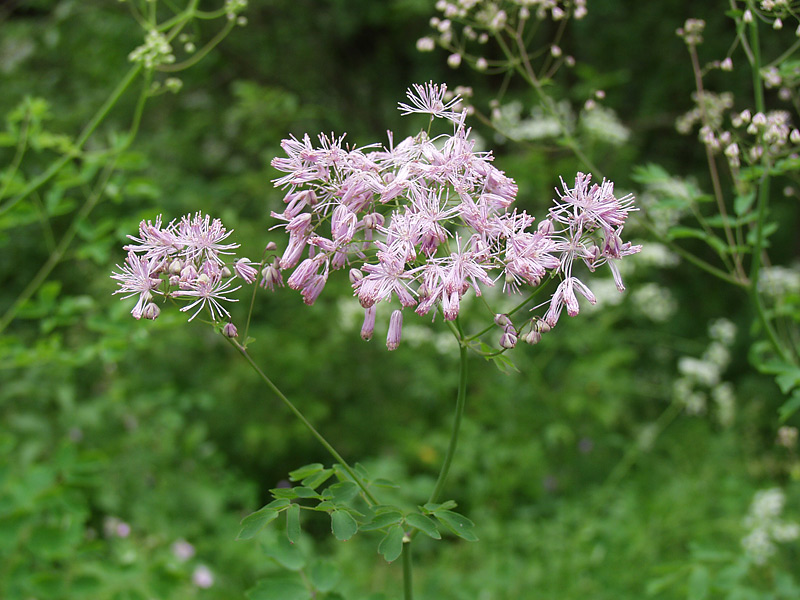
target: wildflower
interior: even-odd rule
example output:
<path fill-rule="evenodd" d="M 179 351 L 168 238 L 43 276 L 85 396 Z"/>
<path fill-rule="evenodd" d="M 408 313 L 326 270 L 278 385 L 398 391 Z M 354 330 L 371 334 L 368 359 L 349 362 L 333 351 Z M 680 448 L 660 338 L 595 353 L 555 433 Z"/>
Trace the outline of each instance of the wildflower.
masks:
<path fill-rule="evenodd" d="M 463 298 L 471 289 L 477 297 L 502 277 L 504 293 L 518 293 L 523 287 L 540 285 L 549 275 L 562 282 L 550 300 L 552 324 L 564 306 L 570 315 L 578 312 L 576 293 L 595 303 L 595 296 L 573 270 L 573 264 L 581 260 L 590 271 L 608 263 L 619 290 L 624 289 L 616 262 L 642 249 L 622 240 L 622 228 L 633 207 L 633 196 L 615 197 L 613 182 L 591 185 L 591 176 L 579 173 L 571 187 L 564 182 L 548 218 L 534 224 L 535 218 L 513 208 L 517 193 L 517 183 L 492 164 L 492 154 L 475 150 L 462 114 L 455 111 L 459 96 L 451 97 L 445 85 L 429 83 L 412 87 L 407 93 L 409 103 L 398 104 L 403 114 L 419 113 L 452 121 L 453 132 L 431 139 L 426 132 L 396 142 L 390 132 L 387 146 L 352 147 L 344 144 L 343 137 L 319 136 L 320 146 L 313 146 L 308 135 L 282 141 L 285 157 L 275 158 L 271 164 L 283 174 L 274 180 L 275 187 L 287 187 L 284 212 L 272 215 L 282 221 L 290 239 L 281 257 L 262 270 L 262 285 L 279 285 L 281 271 L 289 271 L 288 286 L 301 292 L 307 304 L 318 298 L 330 274 L 347 266 L 352 290 L 365 311 L 362 338 L 373 336 L 376 304 L 398 302 L 402 308 L 414 306 L 416 314 L 441 313 L 445 320 L 455 320 L 461 312 Z M 387 344 L 391 349 L 399 343 L 402 313 L 393 311 Z M 542 333 L 539 327 L 529 341 Z M 510 334 L 503 343 L 511 344 Z"/>
<path fill-rule="evenodd" d="M 119 282 L 120 288 L 113 294 L 128 294 L 121 297 L 125 299 L 138 294 L 139 298 L 131 313 L 138 321 L 143 315 L 145 305 L 151 300 L 156 289 L 162 281 L 154 273 L 151 261 L 144 257 L 140 257 L 130 250 L 124 266 L 117 265 L 118 273 L 113 273 L 111 277 Z"/>
<path fill-rule="evenodd" d="M 212 320 L 219 320 L 223 315 L 230 318 L 230 314 L 219 301 L 237 302 L 238 300 L 226 297 L 226 295 L 240 289 L 241 285 L 231 289 L 232 279 L 223 280 L 220 275 L 212 275 L 202 274 L 192 281 L 187 283 L 186 288 L 171 293 L 175 297 L 182 297 L 197 298 L 192 303 L 179 309 L 184 312 L 197 308 L 196 312 L 189 318 L 191 322 L 204 307 L 209 309 Z"/>
<path fill-rule="evenodd" d="M 433 117 L 443 118 L 456 121 L 460 118 L 460 113 L 455 112 L 453 108 L 457 103 L 459 97 L 455 97 L 445 104 L 444 97 L 448 87 L 444 84 L 440 85 L 430 82 L 423 85 L 415 84 L 407 92 L 407 96 L 411 104 L 399 103 L 398 108 L 402 110 L 401 114 L 405 115 L 413 113 L 429 114 Z"/>

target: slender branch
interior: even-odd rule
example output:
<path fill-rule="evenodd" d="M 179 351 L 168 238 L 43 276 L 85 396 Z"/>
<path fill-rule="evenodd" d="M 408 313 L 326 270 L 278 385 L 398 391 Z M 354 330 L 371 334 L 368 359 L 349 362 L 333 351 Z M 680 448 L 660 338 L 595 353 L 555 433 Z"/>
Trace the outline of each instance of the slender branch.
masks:
<path fill-rule="evenodd" d="M 4 198 L 9 187 L 13 179 L 16 174 L 26 150 L 31 116 L 30 108 L 28 108 L 25 115 L 15 155 L 9 168 L 5 175 L 5 181 L 0 192 L 0 199 Z"/>
<path fill-rule="evenodd" d="M 94 191 L 87 198 L 85 202 L 77 213 L 56 247 L 34 277 L 6 311 L 0 319 L 0 334 L 13 321 L 19 309 L 38 289 L 62 259 L 77 233 L 79 224 L 89 215 L 99 200 L 115 168 L 119 155 L 131 145 L 140 125 L 149 87 L 150 75 L 144 77 L 143 86 L 135 110 L 130 129 L 122 146 L 118 148 L 99 179 Z"/>
<path fill-rule="evenodd" d="M 723 195 L 719 174 L 713 152 L 707 144 L 703 143 L 717 207 L 723 218 L 723 227 L 728 244 L 731 249 L 735 270 L 740 275 L 744 275 L 741 258 L 735 250 L 736 246 L 733 234 L 728 223 L 728 217 Z M 689 43 L 688 47 L 695 79 L 698 103 L 701 113 L 702 124 L 709 126 L 708 117 L 705 107 L 705 94 L 696 46 Z M 721 255 L 723 262 L 725 257 Z"/>
<path fill-rule="evenodd" d="M 457 445 L 461 422 L 465 407 L 467 378 L 468 374 L 467 367 L 467 356 L 468 348 L 463 342 L 463 333 L 457 318 L 454 324 L 458 331 L 458 336 L 460 356 L 459 384 L 457 396 L 456 409 L 451 436 L 446 455 L 434 488 L 429 499 L 430 503 L 438 501 L 446 482 Z"/>
<path fill-rule="evenodd" d="M 0 208 L 0 215 L 4 214 L 22 200 L 47 182 L 59 172 L 66 164 L 77 156 L 82 147 L 134 80 L 141 70 L 141 65 L 137 65 L 131 68 L 106 101 L 86 126 L 76 141 L 71 152 L 64 155 L 52 163 L 48 169 L 38 177 L 33 180 L 14 198 Z"/>
<path fill-rule="evenodd" d="M 311 423 L 302 413 L 282 392 L 268 377 L 255 362 L 245 348 L 233 339 L 229 339 L 230 343 L 238 350 L 252 368 L 272 391 L 296 417 L 300 420 L 313 436 L 344 469 L 357 485 L 361 488 L 368 503 L 374 506 L 379 504 L 366 485 L 345 460 L 326 439 Z"/>

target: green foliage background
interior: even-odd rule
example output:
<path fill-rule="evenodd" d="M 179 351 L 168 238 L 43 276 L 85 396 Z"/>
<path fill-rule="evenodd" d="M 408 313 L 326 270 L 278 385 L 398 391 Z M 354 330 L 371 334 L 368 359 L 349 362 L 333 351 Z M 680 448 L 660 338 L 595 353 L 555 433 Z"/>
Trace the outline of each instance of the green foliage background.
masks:
<path fill-rule="evenodd" d="M 142 219 L 201 210 L 219 217 L 234 230 L 245 255 L 256 257 L 273 237 L 269 212 L 280 204 L 269 162 L 289 133 L 344 132 L 357 145 L 384 140 L 387 128 L 407 135 L 420 125 L 394 110 L 409 84 L 429 80 L 474 86 L 476 105 L 488 102 L 499 80 L 446 67 L 443 53 L 417 54 L 414 41 L 427 33 L 433 3 L 425 0 L 250 0 L 247 24 L 182 77 L 182 91 L 149 100 L 136 141 L 122 154 L 96 209 L 80 225 L 65 257 L 0 337 L 0 598 L 242 598 L 295 597 L 301 570 L 329 598 L 399 598 L 400 566 L 384 564 L 368 534 L 344 543 L 331 539 L 326 520 L 308 520 L 302 543 L 287 549 L 279 524 L 253 540 L 235 541 L 241 518 L 260 507 L 289 471 L 310 462 L 330 462 L 320 447 L 269 394 L 220 336 L 167 310 L 156 322 L 132 322 L 128 304 L 112 297 L 111 268 L 124 259 L 121 245 Z M 751 319 L 745 299 L 683 263 L 676 268 L 639 267 L 627 277 L 629 291 L 654 281 L 670 290 L 679 308 L 667 323 L 654 322 L 630 301 L 567 321 L 537 347 L 519 347 L 511 354 L 520 373 L 507 374 L 473 357 L 466 422 L 446 494 L 476 523 L 480 542 L 415 542 L 416 592 L 421 599 L 604 598 L 797 598 L 799 546 L 789 544 L 764 568 L 741 563 L 742 521 L 755 490 L 779 485 L 788 491 L 787 518 L 800 519 L 797 455 L 774 445 L 782 396 L 770 378 L 757 375 L 746 360 Z M 424 502 L 445 450 L 457 383 L 458 350 L 438 323 L 388 354 L 379 340 L 364 344 L 341 302 L 350 294 L 342 285 L 309 308 L 292 292 L 260 295 L 254 315 L 255 357 L 346 457 L 402 484 L 399 502 L 412 506 Z M 708 20 L 705 53 L 723 57 L 731 34 L 721 8 L 674 0 L 638 5 L 611 0 L 590 3 L 587 19 L 575 24 L 565 45 L 583 66 L 568 76 L 564 94 L 577 103 L 599 87 L 634 135 L 626 147 L 611 149 L 599 142 L 589 150 L 620 189 L 634 190 L 633 165 L 654 162 L 705 184 L 700 147 L 674 132 L 674 118 L 690 107 L 691 75 L 684 47 L 673 31 L 690 15 Z M 13 186 L 36 177 L 70 143 L 116 85 L 143 33 L 119 1 L 35 0 L 0 6 L 0 114 L 7 115 L 7 140 L 20 130 L 19 105 L 29 101 L 31 147 Z M 31 201 L 0 217 L 0 312 L 5 312 L 50 254 L 104 167 L 99 151 L 128 129 L 136 94 L 125 95 L 87 147 L 88 152 Z M 726 379 L 736 386 L 736 422 L 725 429 L 711 418 L 669 412 L 678 357 L 700 355 L 708 343 L 707 323 L 723 315 L 740 327 Z M 497 164 L 520 183 L 520 204 L 538 215 L 545 211 L 560 174 L 568 179 L 579 167 L 565 151 L 507 143 L 496 147 Z M 207 590 L 192 585 L 191 572 L 201 563 L 213 570 L 216 583 Z M 182 564 L 169 549 L 180 538 L 196 546 L 196 556 Z M 131 525 L 129 537 L 106 535 L 103 524 L 113 516 Z M 798 253 L 792 229 L 774 242 L 788 260 Z M 12 163 L 15 145 L 2 142 L 0 166 Z M 797 222 L 796 201 L 778 208 L 787 222 Z M 530 93 L 512 83 L 511 94 L 530 102 Z M 727 85 L 747 94 L 747 80 Z M 476 126 L 491 148 L 493 133 Z"/>

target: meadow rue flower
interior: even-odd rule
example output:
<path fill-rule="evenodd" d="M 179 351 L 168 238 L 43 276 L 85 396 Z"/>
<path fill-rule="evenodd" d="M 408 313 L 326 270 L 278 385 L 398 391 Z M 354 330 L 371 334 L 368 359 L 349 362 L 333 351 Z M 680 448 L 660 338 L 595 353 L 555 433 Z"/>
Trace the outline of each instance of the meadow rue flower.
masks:
<path fill-rule="evenodd" d="M 205 308 L 215 322 L 231 316 L 222 303 L 238 301 L 228 296 L 242 286 L 233 287 L 235 281 L 239 279 L 253 284 L 258 274 L 249 259 L 243 258 L 228 263 L 228 258 L 239 245 L 234 243 L 224 243 L 232 232 L 226 229 L 220 221 L 200 212 L 163 225 L 160 215 L 154 222 L 144 220 L 139 224 L 139 236 L 128 235 L 132 243 L 123 247 L 129 252 L 126 261 L 110 276 L 118 282 L 119 288 L 115 293 L 127 298 L 138 294 L 138 300 L 131 312 L 135 318 L 156 319 L 162 310 L 154 301 L 158 296 L 190 301 L 181 311 L 195 310 L 189 320 L 193 320 Z M 275 273 L 268 272 L 269 282 L 274 287 L 281 276 L 276 268 Z M 230 322 L 222 331 L 231 338 L 236 328 Z"/>
<path fill-rule="evenodd" d="M 280 271 L 290 271 L 286 285 L 301 292 L 307 304 L 316 301 L 332 272 L 347 268 L 353 292 L 366 311 L 362 337 L 372 337 L 375 316 L 371 309 L 381 302 L 396 302 L 420 315 L 440 312 L 445 320 L 454 320 L 461 311 L 463 297 L 470 292 L 476 296 L 502 279 L 505 294 L 520 293 L 525 286 L 537 286 L 551 276 L 562 281 L 548 303 L 546 322 L 552 328 L 564 307 L 571 316 L 579 314 L 578 296 L 594 304 L 594 294 L 573 265 L 582 262 L 589 272 L 608 264 L 619 290 L 624 290 L 617 261 L 642 249 L 622 240 L 623 225 L 634 208 L 632 195 L 615 196 L 613 182 L 592 183 L 590 174 L 577 173 L 573 184 L 562 179 L 552 211 L 536 224 L 534 217 L 514 208 L 517 192 L 516 182 L 494 166 L 491 153 L 477 151 L 465 123 L 466 113 L 456 111 L 460 97 L 450 95 L 446 86 L 431 82 L 409 88 L 406 102 L 398 105 L 404 115 L 420 114 L 451 122 L 452 133 L 431 138 L 425 131 L 397 142 L 389 131 L 387 145 L 347 146 L 343 137 L 321 135 L 316 146 L 308 135 L 282 140 L 285 156 L 273 158 L 272 165 L 283 174 L 274 180 L 275 186 L 286 189 L 284 212 L 272 212 L 289 234 L 281 259 L 262 271 L 262 285 L 278 285 Z M 393 311 L 387 345 L 393 349 L 399 344 L 402 312 Z M 511 335 L 506 335 L 503 344 L 511 347 Z"/>

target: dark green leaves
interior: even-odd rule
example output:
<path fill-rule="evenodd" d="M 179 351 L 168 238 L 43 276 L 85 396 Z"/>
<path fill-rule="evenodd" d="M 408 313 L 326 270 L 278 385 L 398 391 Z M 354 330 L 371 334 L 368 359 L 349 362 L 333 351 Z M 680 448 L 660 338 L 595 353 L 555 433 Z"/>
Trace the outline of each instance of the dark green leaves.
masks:
<path fill-rule="evenodd" d="M 404 535 L 403 528 L 399 525 L 394 525 L 380 543 L 378 547 L 378 552 L 383 555 L 384 559 L 388 562 L 391 562 L 398 558 L 402 552 L 403 539 Z"/>
<path fill-rule="evenodd" d="M 441 535 L 438 530 L 435 522 L 428 517 L 418 513 L 412 513 L 406 516 L 405 520 L 407 524 L 434 539 L 441 539 Z"/>
<path fill-rule="evenodd" d="M 249 539 L 253 537 L 267 524 L 277 518 L 279 511 L 265 507 L 258 511 L 244 518 L 241 523 L 242 527 L 236 539 L 241 540 Z"/>
<path fill-rule="evenodd" d="M 287 528 L 286 530 L 287 536 L 290 542 L 295 543 L 299 541 L 301 532 L 299 517 L 300 510 L 300 506 L 296 504 L 292 504 L 287 510 Z"/>
<path fill-rule="evenodd" d="M 331 513 L 331 526 L 332 532 L 337 539 L 341 541 L 349 540 L 358 530 L 358 524 L 354 518 L 347 512 L 343 510 L 336 510 Z"/>

